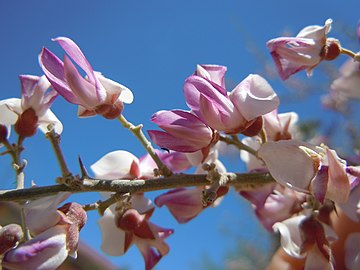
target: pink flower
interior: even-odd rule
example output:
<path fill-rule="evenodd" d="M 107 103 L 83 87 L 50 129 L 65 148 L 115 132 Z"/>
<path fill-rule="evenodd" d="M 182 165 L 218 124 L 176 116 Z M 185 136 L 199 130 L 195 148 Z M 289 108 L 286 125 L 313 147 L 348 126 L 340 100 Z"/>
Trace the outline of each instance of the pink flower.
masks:
<path fill-rule="evenodd" d="M 234 134 L 242 132 L 248 128 L 256 121 L 258 117 L 275 109 L 279 103 L 279 99 L 271 87 L 264 78 L 258 75 L 251 74 L 240 83 L 229 93 L 221 86 L 205 77 L 194 75 L 187 78 L 184 85 L 185 98 L 188 106 L 201 120 L 213 129 L 219 131 L 224 131 L 225 133 Z M 203 75 L 203 73 L 196 73 Z"/>
<path fill-rule="evenodd" d="M 152 116 L 151 121 L 156 124 L 165 131 L 148 130 L 148 133 L 152 141 L 161 147 L 180 152 L 195 152 L 201 149 L 204 153 L 205 158 L 212 143 L 216 142 L 216 135 L 213 130 L 195 115 L 189 112 L 180 110 L 172 110 L 170 111 L 159 111 Z"/>
<path fill-rule="evenodd" d="M 8 131 L 10 131 L 10 125 L 14 125 L 16 131 L 20 136 L 25 137 L 33 136 L 38 128 L 45 133 L 48 132 L 48 125 L 52 124 L 57 134 L 61 134 L 63 127 L 61 123 L 49 108 L 52 104 L 57 96 L 57 93 L 53 90 L 48 91 L 50 84 L 44 75 L 41 77 L 29 75 L 21 75 L 19 76 L 21 83 L 22 99 L 12 98 L 0 101 L 0 123 L 6 126 Z"/>
<path fill-rule="evenodd" d="M 267 231 L 272 231 L 272 227 L 276 222 L 280 222 L 291 217 L 295 213 L 299 212 L 302 208 L 301 209 L 301 205 L 305 200 L 304 194 L 295 191 L 289 188 L 284 187 L 278 184 L 271 185 L 267 185 L 261 188 L 257 189 L 253 191 L 241 191 L 240 194 L 250 201 L 254 207 L 255 213 L 257 217 L 261 223 Z"/>
<path fill-rule="evenodd" d="M 67 55 L 64 56 L 64 63 L 59 58 L 46 48 L 43 48 L 39 56 L 40 64 L 44 72 L 54 89 L 69 102 L 79 105 L 78 115 L 81 117 L 93 116 L 99 114 L 106 118 L 111 119 L 118 117 L 123 112 L 123 102 L 127 103 L 131 103 L 133 99 L 133 94 L 128 88 L 109 79 L 94 71 L 89 63 L 80 49 L 71 39 L 64 37 L 59 37 L 54 39 L 65 51 Z M 70 58 L 86 73 L 86 77 L 83 78 L 73 63 Z"/>
<path fill-rule="evenodd" d="M 337 156 L 334 150 L 328 148 L 316 147 L 294 140 L 282 140 L 275 142 L 269 141 L 262 145 L 258 152 L 259 157 L 264 161 L 269 171 L 276 181 L 281 184 L 301 192 L 312 193 L 321 203 L 326 198 L 338 202 L 347 202 L 350 191 L 350 182 L 345 170 L 347 164 Z"/>
<path fill-rule="evenodd" d="M 204 78 L 220 86 L 225 89 L 225 79 L 224 77 L 227 70 L 227 67 L 218 65 L 197 65 L 197 68 L 194 75 L 196 75 Z"/>
<path fill-rule="evenodd" d="M 267 46 L 275 63 L 277 69 L 280 76 L 285 81 L 289 76 L 302 70 L 306 70 L 309 77 L 313 69 L 324 59 L 331 60 L 337 57 L 340 52 L 340 46 L 337 40 L 331 39 L 327 39 L 327 35 L 331 28 L 332 20 L 328 19 L 323 26 L 307 26 L 298 33 L 296 37 L 282 37 L 273 39 L 267 42 Z"/>
<path fill-rule="evenodd" d="M 282 222 L 275 223 L 273 227 L 274 231 L 280 232 L 281 236 L 281 245 L 285 252 L 289 255 L 296 258 L 306 258 L 304 268 L 305 270 L 316 269 L 334 269 L 334 263 L 330 247 L 330 242 L 337 240 L 337 236 L 330 226 L 322 223 L 312 216 L 298 215 L 300 216 L 293 217 Z"/>

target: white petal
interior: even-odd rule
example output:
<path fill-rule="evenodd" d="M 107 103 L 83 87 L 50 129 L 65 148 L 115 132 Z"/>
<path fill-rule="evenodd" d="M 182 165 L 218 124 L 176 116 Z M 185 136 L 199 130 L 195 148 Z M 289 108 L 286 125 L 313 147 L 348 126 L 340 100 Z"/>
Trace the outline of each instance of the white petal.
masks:
<path fill-rule="evenodd" d="M 135 162 L 139 164 L 138 158 L 129 152 L 122 150 L 118 150 L 109 153 L 105 155 L 96 162 L 90 166 L 95 175 L 96 178 L 107 179 L 111 180 L 112 179 L 122 178 L 128 176 L 131 168 L 132 163 Z"/>
<path fill-rule="evenodd" d="M 107 209 L 102 217 L 98 221 L 101 230 L 102 238 L 102 242 L 101 249 L 109 255 L 114 256 L 120 256 L 124 254 L 125 238 L 125 232 L 116 227 L 113 214 L 111 210 Z"/>
<path fill-rule="evenodd" d="M 11 98 L 9 99 L 1 100 L 0 103 L 0 122 L 4 125 L 14 125 L 18 118 L 18 113 L 19 115 L 22 111 L 21 106 L 21 99 L 15 98 Z"/>
<path fill-rule="evenodd" d="M 39 128 L 42 132 L 46 134 L 49 130 L 48 131 L 48 127 L 51 123 L 53 125 L 55 133 L 60 134 L 61 134 L 63 130 L 63 126 L 61 122 L 60 121 L 50 109 L 48 109 L 44 115 L 39 118 Z"/>

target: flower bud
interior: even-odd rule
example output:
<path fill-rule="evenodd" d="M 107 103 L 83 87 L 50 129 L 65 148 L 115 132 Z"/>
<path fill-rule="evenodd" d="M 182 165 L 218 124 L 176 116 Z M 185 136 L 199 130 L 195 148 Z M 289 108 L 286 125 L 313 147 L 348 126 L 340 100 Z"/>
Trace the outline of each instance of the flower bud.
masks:
<path fill-rule="evenodd" d="M 0 229 L 0 255 L 4 254 L 7 251 L 17 246 L 18 242 L 23 238 L 23 232 L 21 226 L 17 224 L 10 224 Z"/>
<path fill-rule="evenodd" d="M 16 132 L 22 137 L 30 137 L 34 135 L 36 133 L 38 125 L 38 118 L 34 109 L 33 108 L 29 108 L 23 112 L 19 117 L 17 121 L 14 126 Z"/>
<path fill-rule="evenodd" d="M 328 38 L 326 41 L 326 43 L 321 52 L 320 55 L 323 60 L 328 60 L 328 61 L 336 59 L 341 53 L 341 47 L 340 42 L 336 39 L 332 38 Z"/>

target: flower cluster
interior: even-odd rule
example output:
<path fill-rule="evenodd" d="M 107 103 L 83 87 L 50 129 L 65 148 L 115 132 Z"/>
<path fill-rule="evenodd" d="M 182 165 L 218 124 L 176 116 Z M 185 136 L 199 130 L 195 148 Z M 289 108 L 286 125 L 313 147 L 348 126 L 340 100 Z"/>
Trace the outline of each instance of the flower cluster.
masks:
<path fill-rule="evenodd" d="M 110 256 L 122 256 L 133 246 L 137 247 L 143 257 L 147 270 L 153 269 L 170 250 L 166 240 L 175 231 L 155 224 L 153 214 L 157 207 L 165 206 L 178 223 L 189 222 L 211 206 L 217 206 L 228 193 L 232 184 L 239 194 L 251 203 L 260 222 L 269 232 L 280 232 L 281 245 L 286 254 L 302 261 L 304 269 L 334 269 L 337 265 L 334 243 L 341 243 L 342 264 L 349 269 L 360 269 L 359 230 L 344 236 L 335 225 L 338 212 L 359 227 L 360 215 L 360 170 L 358 166 L 352 166 L 323 140 L 305 140 L 298 125 L 298 115 L 294 112 L 280 113 L 279 98 L 266 79 L 256 74 L 250 74 L 228 92 L 225 81 L 227 67 L 219 65 L 197 65 L 195 72 L 185 79 L 183 90 L 188 109 L 161 110 L 152 115 L 151 121 L 163 130 L 148 130 L 149 138 L 164 151 L 155 150 L 142 132 L 142 125 L 134 126 L 122 116 L 124 103 L 132 103 L 133 95 L 128 88 L 105 77 L 94 70 L 76 43 L 65 36 L 53 39 L 66 52 L 62 61 L 47 48 L 43 48 L 39 56 L 40 66 L 44 73 L 41 77 L 29 75 L 20 75 L 22 99 L 12 98 L 0 101 L 0 143 L 11 156 L 17 179 L 17 189 L 24 189 L 24 170 L 27 163 L 20 158 L 24 139 L 34 136 L 38 128 L 50 138 L 62 172 L 60 187 L 72 192 L 103 191 L 101 200 L 84 206 L 72 201 L 58 206 L 70 197 L 71 192 L 60 192 L 51 196 L 37 195 L 25 200 L 21 206 L 24 219 L 21 225 L 13 223 L 0 228 L 0 252 L 1 266 L 7 269 L 57 269 L 69 255 L 76 258 L 80 231 L 87 222 L 86 210 L 98 210 L 101 216 L 98 221 L 102 237 L 101 249 Z M 82 176 L 73 176 L 68 169 L 57 140 L 62 132 L 63 126 L 49 108 L 59 95 L 72 104 L 78 104 L 78 117 L 100 115 L 107 119 L 117 119 L 141 140 L 148 153 L 140 158 L 125 150 L 117 150 L 106 154 L 90 166 L 95 178 L 89 176 L 80 159 Z M 327 37 L 333 23 L 330 18 L 323 26 L 308 26 L 301 30 L 296 37 L 282 37 L 270 40 L 267 44 L 280 76 L 284 80 L 304 69 L 309 76 L 320 61 L 336 59 L 341 53 L 351 55 L 354 61 L 360 61 L 359 55 L 344 49 L 336 39 Z M 332 83 L 331 89 L 348 98 L 358 98 L 359 63 L 347 63 L 342 70 L 341 76 Z M 220 159 L 229 146 L 235 147 L 238 154 L 247 167 L 248 173 L 229 173 Z M 155 198 L 153 203 L 144 192 L 151 190 L 150 184 L 169 190 Z M 16 145 L 9 142 L 11 125 L 19 137 Z M 206 181 L 193 184 L 193 189 L 184 179 L 202 177 Z M 252 180 L 255 175 L 265 181 L 259 184 Z M 194 173 L 188 174 L 190 168 Z"/>

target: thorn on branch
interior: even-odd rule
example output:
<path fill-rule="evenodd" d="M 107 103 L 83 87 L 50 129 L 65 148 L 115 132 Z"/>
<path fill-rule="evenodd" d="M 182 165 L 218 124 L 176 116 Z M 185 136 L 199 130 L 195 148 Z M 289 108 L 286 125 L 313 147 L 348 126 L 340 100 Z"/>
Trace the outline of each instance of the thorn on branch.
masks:
<path fill-rule="evenodd" d="M 81 177 L 82 179 L 87 178 L 89 178 L 89 176 L 85 167 L 82 161 L 80 156 L 78 156 L 78 160 L 80 168 L 81 173 Z"/>

